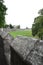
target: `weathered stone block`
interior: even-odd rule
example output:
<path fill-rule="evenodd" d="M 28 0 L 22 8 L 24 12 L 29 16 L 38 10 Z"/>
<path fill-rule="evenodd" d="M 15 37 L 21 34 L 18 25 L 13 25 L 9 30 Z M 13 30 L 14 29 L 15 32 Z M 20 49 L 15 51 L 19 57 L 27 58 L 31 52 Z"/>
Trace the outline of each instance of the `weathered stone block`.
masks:
<path fill-rule="evenodd" d="M 4 49 L 4 45 L 2 37 L 0 35 L 0 65 L 8 65 L 7 62 L 4 52 L 5 52 Z"/>
<path fill-rule="evenodd" d="M 22 57 L 23 55 L 24 61 L 29 53 L 30 53 L 31 49 L 35 48 L 34 47 L 34 45 L 37 40 L 27 37 L 21 36 L 17 36 L 19 37 L 16 37 L 13 41 L 11 45 L 15 50 L 16 51 L 21 54 Z"/>
<path fill-rule="evenodd" d="M 15 39 L 9 34 L 7 34 L 7 35 L 4 39 L 11 45 L 13 40 Z"/>
<path fill-rule="evenodd" d="M 6 37 L 8 33 L 4 31 L 3 31 L 1 35 L 2 38 L 4 39 Z"/>
<path fill-rule="evenodd" d="M 31 51 L 27 58 L 27 61 L 29 61 L 33 64 L 31 65 L 43 65 L 43 61 L 42 63 L 43 59 L 43 41 L 37 41 L 34 46 L 35 46 Z"/>
<path fill-rule="evenodd" d="M 35 38 L 25 37 L 25 36 L 18 36 L 15 39 L 10 35 L 8 33 L 4 32 L 1 33 L 2 38 L 5 40 L 3 42 L 4 42 L 4 52 L 2 52 L 0 51 L 1 53 L 4 53 L 7 59 L 8 65 L 12 64 L 11 65 L 43 65 L 43 40 L 34 39 Z M 1 49 L 1 48 L 0 49 Z M 4 52 L 5 52 L 5 53 Z"/>

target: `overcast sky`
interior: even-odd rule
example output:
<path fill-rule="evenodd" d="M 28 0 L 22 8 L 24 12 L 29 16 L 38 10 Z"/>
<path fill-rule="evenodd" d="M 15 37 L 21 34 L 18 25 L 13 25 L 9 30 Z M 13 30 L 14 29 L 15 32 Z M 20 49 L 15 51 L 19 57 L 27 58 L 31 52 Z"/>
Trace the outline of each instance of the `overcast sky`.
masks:
<path fill-rule="evenodd" d="M 10 23 L 14 25 L 20 25 L 22 29 L 23 28 L 26 28 L 27 27 L 31 28 L 34 21 L 34 19 L 37 15 L 38 17 L 38 11 L 43 8 L 43 0 L 3 0 L 5 1 L 5 5 L 6 5 L 8 9 L 7 12 L 8 16 L 7 14 L 6 19 L 7 24 L 11 24 Z"/>

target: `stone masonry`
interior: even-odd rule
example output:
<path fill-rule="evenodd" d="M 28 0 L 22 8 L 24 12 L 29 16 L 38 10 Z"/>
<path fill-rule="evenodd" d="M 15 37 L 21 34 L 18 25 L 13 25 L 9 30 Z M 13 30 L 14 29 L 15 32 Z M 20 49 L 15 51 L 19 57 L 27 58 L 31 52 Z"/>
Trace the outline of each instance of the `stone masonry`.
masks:
<path fill-rule="evenodd" d="M 4 45 L 4 52 L 8 65 L 43 65 L 43 40 L 40 40 L 28 37 L 22 36 L 18 36 L 15 38 L 14 38 L 7 32 L 4 31 L 0 33 L 1 38 L 2 37 Z"/>

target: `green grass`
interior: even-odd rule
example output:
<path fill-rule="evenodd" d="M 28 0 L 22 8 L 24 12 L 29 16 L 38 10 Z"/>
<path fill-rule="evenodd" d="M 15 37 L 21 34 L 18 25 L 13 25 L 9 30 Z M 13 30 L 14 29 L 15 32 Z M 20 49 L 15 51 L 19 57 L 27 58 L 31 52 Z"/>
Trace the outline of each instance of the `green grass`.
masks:
<path fill-rule="evenodd" d="M 19 35 L 25 36 L 32 37 L 32 31 L 30 30 L 19 30 L 15 31 L 11 31 L 10 34 L 14 37 L 15 37 Z"/>
<path fill-rule="evenodd" d="M 18 30 L 16 31 L 12 31 L 8 33 L 11 34 L 14 38 L 19 35 L 30 37 L 40 39 L 39 38 L 37 35 L 34 37 L 32 35 L 32 30 Z"/>

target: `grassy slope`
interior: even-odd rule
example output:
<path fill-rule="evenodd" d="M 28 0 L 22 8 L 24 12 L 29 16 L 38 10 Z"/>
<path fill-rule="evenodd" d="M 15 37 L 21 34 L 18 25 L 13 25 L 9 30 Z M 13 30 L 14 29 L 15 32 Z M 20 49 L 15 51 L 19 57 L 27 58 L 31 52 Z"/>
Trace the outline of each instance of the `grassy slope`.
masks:
<path fill-rule="evenodd" d="M 30 30 L 19 30 L 17 31 L 11 31 L 10 33 L 13 37 L 17 37 L 15 36 L 19 35 L 25 36 L 32 37 L 32 31 Z"/>
<path fill-rule="evenodd" d="M 19 30 L 15 31 L 11 31 L 10 33 L 14 38 L 19 35 L 31 37 L 39 39 L 38 36 L 33 37 L 32 35 L 32 31 L 30 30 Z"/>

